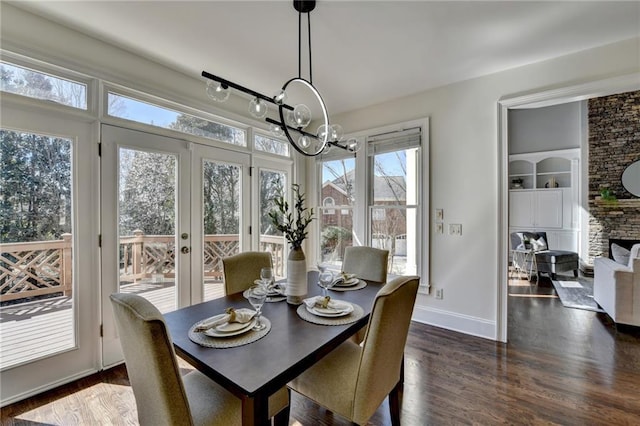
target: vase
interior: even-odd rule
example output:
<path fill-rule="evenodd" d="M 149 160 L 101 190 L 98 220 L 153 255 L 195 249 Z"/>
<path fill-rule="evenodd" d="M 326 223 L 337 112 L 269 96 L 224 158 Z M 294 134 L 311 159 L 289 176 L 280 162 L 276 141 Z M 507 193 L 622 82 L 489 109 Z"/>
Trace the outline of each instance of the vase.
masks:
<path fill-rule="evenodd" d="M 300 305 L 308 294 L 307 282 L 306 259 L 303 251 L 301 247 L 298 247 L 291 250 L 288 256 L 287 263 L 287 284 L 285 294 L 287 297 L 287 303 L 295 305 Z"/>

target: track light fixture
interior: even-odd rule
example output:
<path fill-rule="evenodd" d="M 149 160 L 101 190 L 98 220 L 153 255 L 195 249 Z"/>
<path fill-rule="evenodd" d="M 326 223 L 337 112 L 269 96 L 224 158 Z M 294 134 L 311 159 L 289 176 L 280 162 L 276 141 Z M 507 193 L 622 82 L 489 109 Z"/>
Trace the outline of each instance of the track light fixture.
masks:
<path fill-rule="evenodd" d="M 341 126 L 337 124 L 330 125 L 326 106 L 320 94 L 312 82 L 311 37 L 310 12 L 315 9 L 316 0 L 294 0 L 293 5 L 298 14 L 298 76 L 287 81 L 276 95 L 271 97 L 207 72 L 203 71 L 202 76 L 208 79 L 206 87 L 206 93 L 213 101 L 224 102 L 229 98 L 230 88 L 248 94 L 252 99 L 249 105 L 249 113 L 256 118 L 263 119 L 269 123 L 271 133 L 278 137 L 286 137 L 290 144 L 300 153 L 306 156 L 316 156 L 334 146 L 352 152 L 358 151 L 362 145 L 355 139 L 344 140 L 344 134 Z M 302 13 L 307 14 L 308 37 L 309 75 L 308 80 L 301 77 L 301 39 Z M 314 134 L 306 129 L 313 120 L 311 108 L 302 102 L 292 106 L 287 103 L 290 99 L 290 91 L 298 96 L 302 93 L 306 95 L 305 100 L 310 98 L 314 103 L 315 111 L 320 111 L 322 122 Z M 269 103 L 278 108 L 278 120 L 267 117 Z"/>

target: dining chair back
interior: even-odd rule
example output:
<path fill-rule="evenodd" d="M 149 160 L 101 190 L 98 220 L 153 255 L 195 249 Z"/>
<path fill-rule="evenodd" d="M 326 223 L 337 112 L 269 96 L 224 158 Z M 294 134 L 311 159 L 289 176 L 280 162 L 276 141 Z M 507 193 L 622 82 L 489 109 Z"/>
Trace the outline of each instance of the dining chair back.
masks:
<path fill-rule="evenodd" d="M 172 342 L 162 315 L 154 305 L 139 295 L 122 293 L 114 293 L 110 297 L 130 383 L 132 387 L 137 407 L 138 417 L 140 425 L 241 425 L 241 403 L 239 399 L 196 370 L 185 375 L 181 376 Z"/>
<path fill-rule="evenodd" d="M 272 267 L 272 261 L 271 254 L 267 252 L 249 251 L 230 256 L 222 259 L 225 288 L 226 294 L 234 294 L 245 290 L 251 286 L 255 280 L 260 278 L 261 269 L 265 267 Z"/>
<path fill-rule="evenodd" d="M 291 389 L 313 400 L 317 403 L 357 424 L 365 424 L 388 395 L 391 414 L 392 424 L 399 425 L 400 415 L 401 364 L 420 278 L 416 276 L 400 276 L 390 281 L 382 287 L 376 296 L 368 324 L 364 341 L 360 347 L 349 339 L 295 379 L 288 385 Z"/>
<path fill-rule="evenodd" d="M 345 248 L 343 264 L 342 269 L 344 272 L 356 274 L 358 278 L 368 281 L 373 281 L 381 283 L 385 283 L 387 278 L 389 251 L 365 246 L 350 246 Z"/>

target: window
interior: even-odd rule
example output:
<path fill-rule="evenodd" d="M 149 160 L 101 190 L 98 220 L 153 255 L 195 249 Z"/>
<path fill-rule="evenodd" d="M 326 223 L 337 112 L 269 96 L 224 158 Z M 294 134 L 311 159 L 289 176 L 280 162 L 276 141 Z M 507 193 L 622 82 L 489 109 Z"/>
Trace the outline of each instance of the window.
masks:
<path fill-rule="evenodd" d="M 257 150 L 286 157 L 290 157 L 289 143 L 284 141 L 267 137 L 259 134 L 254 134 L 254 148 Z"/>
<path fill-rule="evenodd" d="M 371 198 L 369 202 L 371 243 L 373 247 L 389 250 L 392 261 L 392 265 L 389 272 L 393 274 L 411 274 L 417 272 L 417 259 L 419 243 L 418 239 L 419 199 L 419 160 L 421 137 L 421 128 L 416 128 L 403 131 L 387 133 L 368 138 L 367 152 L 369 159 L 369 181 Z"/>
<path fill-rule="evenodd" d="M 87 85 L 85 84 L 58 77 L 38 71 L 22 67 L 4 62 L 0 62 L 0 87 L 3 92 L 12 93 L 36 99 L 45 100 L 80 109 L 87 110 Z"/>
<path fill-rule="evenodd" d="M 322 201 L 322 205 L 318 208 L 320 228 L 320 261 L 335 265 L 338 269 L 341 264 L 345 247 L 353 245 L 353 209 L 355 198 L 355 158 L 352 156 L 348 158 L 329 158 L 323 157 L 320 162 L 321 176 L 320 194 L 318 199 Z"/>
<path fill-rule="evenodd" d="M 244 130 L 227 125 L 214 122 L 139 100 L 109 92 L 108 99 L 107 114 L 111 116 L 185 133 L 240 146 L 246 146 L 246 139 Z"/>

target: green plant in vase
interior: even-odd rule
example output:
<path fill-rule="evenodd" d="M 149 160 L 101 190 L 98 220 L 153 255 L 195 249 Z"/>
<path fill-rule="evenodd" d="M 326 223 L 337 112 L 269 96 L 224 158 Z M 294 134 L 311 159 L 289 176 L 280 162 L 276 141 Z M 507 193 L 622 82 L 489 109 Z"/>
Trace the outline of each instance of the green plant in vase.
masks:
<path fill-rule="evenodd" d="M 313 219 L 313 208 L 309 209 L 305 207 L 305 195 L 300 192 L 299 184 L 293 184 L 292 189 L 294 197 L 293 203 L 291 207 L 282 193 L 274 199 L 275 208 L 268 213 L 270 219 L 275 228 L 283 234 L 291 247 L 287 263 L 287 284 L 286 288 L 287 302 L 293 304 L 300 304 L 307 294 L 306 259 L 302 249 L 302 245 L 308 234 L 307 229 Z"/>

